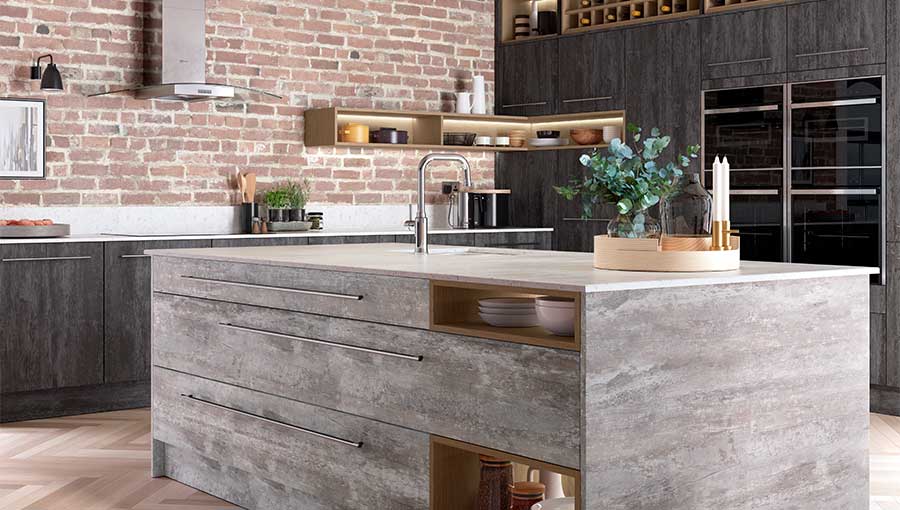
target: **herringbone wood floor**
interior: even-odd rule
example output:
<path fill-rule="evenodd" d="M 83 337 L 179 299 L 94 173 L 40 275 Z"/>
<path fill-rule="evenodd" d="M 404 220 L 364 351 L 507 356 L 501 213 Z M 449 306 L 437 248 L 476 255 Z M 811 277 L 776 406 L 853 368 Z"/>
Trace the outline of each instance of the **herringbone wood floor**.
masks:
<path fill-rule="evenodd" d="M 0 510 L 213 510 L 238 508 L 171 480 L 150 478 L 150 410 L 142 409 L 0 425 Z M 871 414 L 871 510 L 900 510 L 900 417 Z"/>
<path fill-rule="evenodd" d="M 169 479 L 154 479 L 150 477 L 150 411 L 142 409 L 0 425 L 0 510 L 213 510 L 238 508 Z"/>

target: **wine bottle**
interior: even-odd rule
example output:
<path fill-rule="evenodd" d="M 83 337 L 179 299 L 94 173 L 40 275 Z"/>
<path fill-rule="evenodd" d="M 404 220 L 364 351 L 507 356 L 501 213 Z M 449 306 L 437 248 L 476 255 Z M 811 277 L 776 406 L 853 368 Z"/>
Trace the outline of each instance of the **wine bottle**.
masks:
<path fill-rule="evenodd" d="M 639 4 L 634 6 L 631 12 L 631 18 L 634 19 L 642 18 L 643 16 L 643 12 L 644 8 L 643 5 Z"/>
<path fill-rule="evenodd" d="M 618 21 L 626 21 L 630 19 L 630 9 L 627 7 L 620 7 L 619 12 Z"/>
<path fill-rule="evenodd" d="M 662 4 L 660 7 L 660 13 L 663 14 L 670 14 L 672 11 L 672 0 L 662 0 Z"/>
<path fill-rule="evenodd" d="M 582 27 L 591 25 L 591 19 L 589 15 L 585 16 L 586 15 L 582 15 L 579 20 L 579 23 Z"/>
<path fill-rule="evenodd" d="M 617 17 L 614 11 L 607 11 L 606 18 L 607 22 L 615 22 L 617 21 Z"/>
<path fill-rule="evenodd" d="M 678 13 L 687 11 L 687 0 L 673 0 L 673 8 L 674 12 Z"/>

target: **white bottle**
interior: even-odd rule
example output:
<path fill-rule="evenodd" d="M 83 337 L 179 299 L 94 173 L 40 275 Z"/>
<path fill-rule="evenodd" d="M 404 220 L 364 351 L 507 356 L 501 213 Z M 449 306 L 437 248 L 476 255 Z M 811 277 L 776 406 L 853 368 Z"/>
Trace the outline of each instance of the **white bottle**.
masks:
<path fill-rule="evenodd" d="M 486 103 L 485 80 L 484 76 L 479 75 L 473 77 L 473 87 L 472 110 L 472 114 L 486 114 Z"/>

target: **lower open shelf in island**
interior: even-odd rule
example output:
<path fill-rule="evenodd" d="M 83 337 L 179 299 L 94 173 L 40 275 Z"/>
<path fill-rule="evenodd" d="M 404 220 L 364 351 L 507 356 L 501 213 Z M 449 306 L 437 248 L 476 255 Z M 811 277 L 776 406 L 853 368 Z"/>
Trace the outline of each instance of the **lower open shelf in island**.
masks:
<path fill-rule="evenodd" d="M 487 285 L 445 281 L 431 281 L 431 294 L 430 327 L 434 331 L 554 348 L 580 351 L 581 325 L 583 302 L 581 293 L 562 291 Z M 487 324 L 479 316 L 479 300 L 486 298 L 508 297 L 535 298 L 541 296 L 550 296 L 573 299 L 575 303 L 575 321 L 574 334 L 570 336 L 561 336 L 555 335 L 539 326 L 520 328 L 498 327 Z"/>
<path fill-rule="evenodd" d="M 575 497 L 575 510 L 581 510 L 581 482 L 580 471 L 535 460 L 471 444 L 436 436 L 431 436 L 430 447 L 430 495 L 430 510 L 466 510 L 476 508 L 481 474 L 480 454 L 511 461 L 513 465 L 513 481 L 527 481 L 529 467 L 562 474 L 562 486 L 566 496 Z"/>

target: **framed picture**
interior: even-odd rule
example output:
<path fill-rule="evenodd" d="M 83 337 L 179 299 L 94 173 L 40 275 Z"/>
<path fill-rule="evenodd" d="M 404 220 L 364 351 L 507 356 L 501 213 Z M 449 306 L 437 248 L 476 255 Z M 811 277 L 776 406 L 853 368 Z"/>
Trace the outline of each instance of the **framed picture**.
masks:
<path fill-rule="evenodd" d="M 0 179 L 45 179 L 45 144 L 46 136 L 45 101 L 37 99 L 0 98 Z"/>

